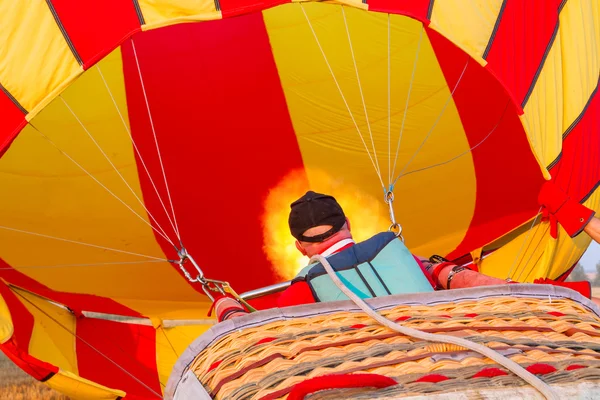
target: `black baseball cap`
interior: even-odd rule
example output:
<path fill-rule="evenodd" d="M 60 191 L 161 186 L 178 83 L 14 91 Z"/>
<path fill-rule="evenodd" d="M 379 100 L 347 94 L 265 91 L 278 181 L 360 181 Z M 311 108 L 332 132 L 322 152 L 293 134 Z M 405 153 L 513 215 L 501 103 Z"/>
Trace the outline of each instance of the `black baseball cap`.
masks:
<path fill-rule="evenodd" d="M 346 222 L 346 217 L 340 205 L 333 196 L 317 193 L 313 191 L 309 191 L 290 205 L 291 209 L 289 217 L 289 225 L 292 236 L 300 241 L 315 243 L 323 241 L 337 232 L 343 227 Z M 333 227 L 326 232 L 315 236 L 308 237 L 303 235 L 308 229 L 323 225 L 330 225 Z"/>

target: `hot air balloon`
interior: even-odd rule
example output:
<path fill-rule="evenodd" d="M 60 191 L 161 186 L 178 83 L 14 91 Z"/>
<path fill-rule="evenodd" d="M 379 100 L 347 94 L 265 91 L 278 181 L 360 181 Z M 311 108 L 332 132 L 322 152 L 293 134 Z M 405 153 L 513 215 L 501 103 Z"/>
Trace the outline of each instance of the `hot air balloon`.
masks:
<path fill-rule="evenodd" d="M 183 1 L 165 0 L 27 1 L 0 4 L 0 349 L 31 376 L 77 399 L 150 399 L 163 397 L 172 366 L 194 339 L 214 325 L 202 278 L 226 281 L 238 294 L 289 280 L 305 262 L 296 255 L 286 220 L 290 202 L 309 189 L 333 193 L 353 220 L 357 240 L 400 225 L 407 245 L 414 254 L 435 254 L 476 263 L 483 274 L 529 283 L 538 278 L 564 279 L 591 242 L 585 233 L 572 238 L 561 228 L 554 239 L 536 198 L 543 183 L 550 178 L 572 198 L 596 211 L 600 210 L 600 95 L 600 4 L 594 0 L 545 1 L 380 0 L 288 1 L 223 0 Z M 258 309 L 271 307 L 267 298 L 251 303 Z M 396 220 L 389 220 L 390 203 Z"/>

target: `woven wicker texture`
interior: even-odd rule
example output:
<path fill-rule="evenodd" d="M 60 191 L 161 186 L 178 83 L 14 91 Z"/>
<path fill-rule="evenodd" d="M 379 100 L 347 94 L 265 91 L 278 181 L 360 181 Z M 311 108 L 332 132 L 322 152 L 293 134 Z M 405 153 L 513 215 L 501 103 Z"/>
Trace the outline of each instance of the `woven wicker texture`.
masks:
<path fill-rule="evenodd" d="M 272 322 L 258 327 L 236 331 L 216 341 L 197 356 L 189 367 L 211 395 L 219 399 L 284 398 L 295 384 L 316 376 L 362 372 L 390 376 L 400 384 L 380 391 L 383 396 L 393 395 L 397 396 L 460 390 L 477 387 L 520 386 L 523 382 L 488 359 L 456 346 L 419 341 L 388 330 L 359 312 L 337 312 L 308 318 Z M 398 306 L 382 312 L 386 317 L 417 329 L 461 336 L 498 350 L 551 383 L 563 383 L 581 380 L 600 380 L 600 318 L 574 301 L 568 300 L 502 297 L 425 306 Z M 373 389 L 367 395 L 364 388 L 339 391 L 325 391 L 312 395 L 310 399 L 368 398 L 373 396 Z"/>

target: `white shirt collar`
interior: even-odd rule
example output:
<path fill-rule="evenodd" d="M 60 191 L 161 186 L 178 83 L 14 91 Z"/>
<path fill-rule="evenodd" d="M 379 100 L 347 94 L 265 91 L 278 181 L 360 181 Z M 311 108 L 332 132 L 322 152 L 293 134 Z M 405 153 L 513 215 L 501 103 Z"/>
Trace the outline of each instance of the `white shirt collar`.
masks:
<path fill-rule="evenodd" d="M 334 244 L 327 249 L 321 253 L 322 256 L 327 257 L 335 253 L 340 249 L 346 246 L 351 243 L 355 243 L 353 239 L 348 238 L 340 241 Z"/>

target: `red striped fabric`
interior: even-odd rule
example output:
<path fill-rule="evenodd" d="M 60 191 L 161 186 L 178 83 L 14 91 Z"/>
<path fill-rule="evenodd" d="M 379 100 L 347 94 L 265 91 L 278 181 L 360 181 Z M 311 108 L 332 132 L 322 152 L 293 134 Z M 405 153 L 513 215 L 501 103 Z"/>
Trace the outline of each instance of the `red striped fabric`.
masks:
<path fill-rule="evenodd" d="M 140 326 L 105 320 L 83 318 L 77 320 L 76 331 L 77 335 L 76 348 L 79 375 L 84 378 L 108 387 L 119 389 L 134 397 L 149 399 L 161 398 L 161 385 L 166 385 L 166 382 L 159 382 L 156 364 L 156 330 L 151 326 Z"/>
<path fill-rule="evenodd" d="M 429 19 L 428 14 L 430 3 L 434 0 L 368 0 L 367 2 L 370 11 L 373 11 L 389 13 L 405 15 L 429 24 Z"/>
<path fill-rule="evenodd" d="M 580 201 L 586 198 L 600 183 L 600 136 L 598 132 L 600 125 L 600 88 L 597 87 L 581 115 L 564 135 L 562 152 L 559 159 L 550 170 L 550 172 L 557 184 L 573 198 Z"/>
<path fill-rule="evenodd" d="M 537 195 L 543 179 L 540 169 L 532 154 L 516 110 L 503 88 L 488 71 L 476 62 L 471 60 L 453 96 L 454 101 L 460 116 L 470 147 L 473 148 L 479 144 L 471 153 L 475 168 L 477 188 L 475 211 L 468 230 L 462 242 L 448 257 L 454 259 L 495 239 L 519 225 L 538 211 Z M 468 56 L 438 33 L 429 29 L 427 32 L 449 87 L 455 87 L 467 61 Z M 451 193 L 445 194 L 451 199 Z M 516 164 L 513 160 L 520 160 Z"/>
<path fill-rule="evenodd" d="M 10 283 L 16 286 L 32 292 L 70 308 L 74 313 L 79 314 L 83 311 L 87 311 L 104 313 L 135 317 L 142 317 L 141 314 L 111 299 L 87 294 L 79 294 L 58 292 L 51 289 L 22 273 L 12 268 L 10 265 L 0 258 L 0 277 Z"/>
<path fill-rule="evenodd" d="M 26 124 L 25 115 L 4 92 L 0 90 L 0 157 L 1 157 L 15 137 Z"/>
<path fill-rule="evenodd" d="M 249 13 L 249 12 L 262 10 L 291 2 L 291 0 L 265 0 L 261 1 L 237 0 L 218 0 L 218 3 L 223 16 L 223 18 Z"/>
<path fill-rule="evenodd" d="M 521 105 L 532 83 L 544 56 L 558 23 L 558 10 L 563 0 L 531 1 L 507 0 L 502 14 L 486 58 L 488 62 L 487 68 L 501 80 L 511 94 L 515 104 Z"/>
<path fill-rule="evenodd" d="M 7 356 L 12 361 L 27 373 L 36 379 L 42 380 L 59 371 L 57 368 L 47 363 L 41 361 L 29 355 L 28 352 L 34 325 L 34 317 L 27 309 L 18 296 L 2 281 L 0 281 L 0 295 L 5 301 L 10 312 L 14 327 L 14 331 L 13 335 L 8 342 L 0 345 L 0 348 Z"/>
<path fill-rule="evenodd" d="M 198 24 L 185 24 L 147 32 L 134 40 L 150 105 L 176 215 L 186 217 L 178 220 L 185 247 L 194 257 L 202 260 L 202 268 L 207 276 L 227 280 L 240 292 L 278 281 L 263 250 L 263 236 L 246 232 L 257 232 L 264 210 L 265 197 L 290 170 L 304 167 L 261 13 L 255 13 L 235 18 Z M 130 43 L 123 46 L 123 64 L 132 135 L 169 210 L 169 204 L 137 70 Z M 171 226 L 139 159 L 138 171 L 146 205 L 163 227 Z M 168 257 L 175 257 L 173 248 L 157 237 Z M 201 179 L 194 171 L 202 171 Z M 236 223 L 224 224 L 225 219 Z M 223 268 L 234 264 L 236 268 Z M 192 56 L 190 48 L 196 49 Z"/>
<path fill-rule="evenodd" d="M 83 1 L 61 0 L 50 0 L 68 36 L 82 60 L 85 70 L 98 61 L 116 47 L 121 42 L 134 33 L 140 30 L 140 24 L 132 0 L 89 0 Z"/>

